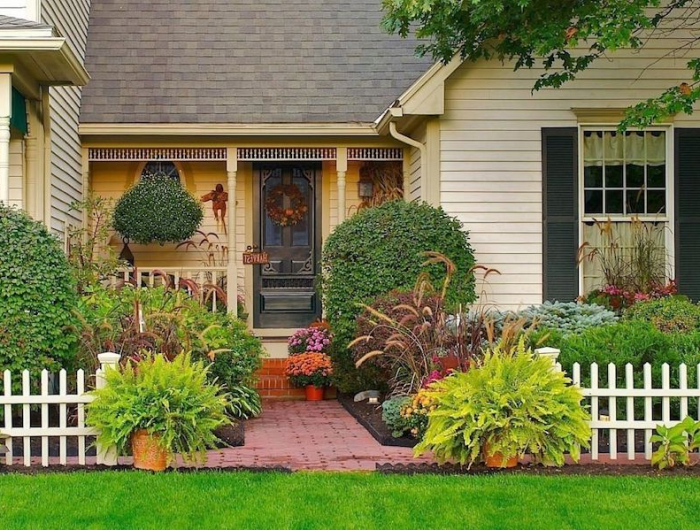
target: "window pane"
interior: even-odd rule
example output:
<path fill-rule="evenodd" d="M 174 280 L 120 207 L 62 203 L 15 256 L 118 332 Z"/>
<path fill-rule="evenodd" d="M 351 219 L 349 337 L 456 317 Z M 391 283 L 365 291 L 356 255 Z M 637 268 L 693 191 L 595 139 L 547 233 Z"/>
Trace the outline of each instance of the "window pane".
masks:
<path fill-rule="evenodd" d="M 665 165 L 655 166 L 647 165 L 647 170 L 648 188 L 666 188 L 666 178 L 665 174 L 666 170 Z"/>
<path fill-rule="evenodd" d="M 584 210 L 586 214 L 598 214 L 603 213 L 603 191 L 596 191 L 586 190 L 585 193 L 585 210 Z"/>
<path fill-rule="evenodd" d="M 627 164 L 626 169 L 627 176 L 626 185 L 628 187 L 639 188 L 644 187 L 644 166 L 640 165 L 632 164 Z"/>
<path fill-rule="evenodd" d="M 605 186 L 608 188 L 623 188 L 623 169 L 622 165 L 605 165 Z"/>
<path fill-rule="evenodd" d="M 647 212 L 650 214 L 663 214 L 666 212 L 665 205 L 665 191 L 661 190 L 652 190 L 647 192 Z"/>
<path fill-rule="evenodd" d="M 637 214 L 644 213 L 644 190 L 640 189 L 634 190 L 627 190 L 626 194 L 627 206 L 627 213 L 630 214 L 639 213 Z"/>
<path fill-rule="evenodd" d="M 584 186 L 588 188 L 603 188 L 603 181 L 602 166 L 589 166 L 584 168 Z"/>
<path fill-rule="evenodd" d="M 613 191 L 606 191 L 605 196 L 606 203 L 605 204 L 605 213 L 612 214 L 620 214 L 624 213 L 623 208 L 623 190 L 615 190 Z"/>

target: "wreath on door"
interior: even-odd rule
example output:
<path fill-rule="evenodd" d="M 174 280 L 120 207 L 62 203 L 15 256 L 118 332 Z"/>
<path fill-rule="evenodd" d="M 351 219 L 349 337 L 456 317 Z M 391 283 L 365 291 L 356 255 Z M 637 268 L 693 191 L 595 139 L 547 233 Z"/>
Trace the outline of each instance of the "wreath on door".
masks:
<path fill-rule="evenodd" d="M 308 208 L 305 196 L 297 186 L 293 184 L 279 184 L 271 189 L 267 194 L 265 205 L 267 215 L 272 221 L 281 226 L 294 226 L 305 218 Z M 286 195 L 289 199 L 289 207 L 283 207 L 283 199 Z"/>

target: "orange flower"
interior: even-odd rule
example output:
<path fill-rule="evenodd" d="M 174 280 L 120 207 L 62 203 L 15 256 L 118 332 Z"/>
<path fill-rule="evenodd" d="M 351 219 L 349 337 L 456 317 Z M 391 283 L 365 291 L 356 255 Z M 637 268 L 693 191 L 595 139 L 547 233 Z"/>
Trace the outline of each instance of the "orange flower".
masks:
<path fill-rule="evenodd" d="M 315 352 L 309 352 L 301 354 L 295 355 L 288 358 L 285 369 L 286 376 L 307 376 L 320 375 L 326 377 L 332 375 L 332 366 L 330 357 L 326 354 Z"/>

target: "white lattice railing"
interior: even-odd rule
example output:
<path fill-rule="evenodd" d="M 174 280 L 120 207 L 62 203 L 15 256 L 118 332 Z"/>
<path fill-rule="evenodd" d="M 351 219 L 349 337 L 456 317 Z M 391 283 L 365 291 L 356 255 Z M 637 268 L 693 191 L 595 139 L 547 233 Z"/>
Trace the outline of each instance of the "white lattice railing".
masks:
<path fill-rule="evenodd" d="M 202 300 L 207 300 L 212 304 L 212 308 L 215 312 L 222 304 L 226 306 L 226 300 L 221 298 L 227 288 L 227 269 L 224 265 L 216 267 L 139 267 L 123 269 L 116 277 L 112 277 L 112 283 L 115 284 L 121 281 L 138 286 L 153 287 L 168 284 L 176 289 L 183 288 L 189 290 L 191 294 L 195 294 Z M 195 292 L 182 280 L 193 281 L 196 285 Z M 213 289 L 212 286 L 217 286 L 222 290 Z"/>
<path fill-rule="evenodd" d="M 77 464 L 86 465 L 87 437 L 96 435 L 95 430 L 86 426 L 85 419 L 85 405 L 93 400 L 91 395 L 85 393 L 86 385 L 84 370 L 80 370 L 76 373 L 75 392 L 69 394 L 66 370 L 61 370 L 58 374 L 58 393 L 54 392 L 53 385 L 50 385 L 50 374 L 45 370 L 41 371 L 39 393 L 32 393 L 33 388 L 29 372 L 25 370 L 21 375 L 21 393 L 12 394 L 12 385 L 14 378 L 10 370 L 5 370 L 2 380 L 3 391 L 0 395 L 0 405 L 4 413 L 3 426 L 0 433 L 10 437 L 4 441 L 6 448 L 4 459 L 6 465 L 12 465 L 19 461 L 14 455 L 14 439 L 21 438 L 22 448 L 22 462 L 24 466 L 31 466 L 33 454 L 31 440 L 38 438 L 42 441 L 38 452 L 43 466 L 49 466 L 50 453 L 49 444 L 50 438 L 58 438 L 58 463 L 65 466 L 68 462 L 67 442 L 70 437 L 77 437 Z M 117 366 L 119 355 L 112 353 L 104 353 L 99 355 L 101 366 L 95 374 L 97 389 L 104 385 L 104 372 Z M 116 458 L 113 452 L 96 446 L 96 464 L 116 465 Z M 40 427 L 32 424 L 32 409 L 38 409 L 40 413 Z M 50 422 L 50 407 L 58 407 L 57 421 Z M 14 421 L 21 410 L 21 416 L 17 425 Z M 68 419 L 75 419 L 70 425 Z"/>

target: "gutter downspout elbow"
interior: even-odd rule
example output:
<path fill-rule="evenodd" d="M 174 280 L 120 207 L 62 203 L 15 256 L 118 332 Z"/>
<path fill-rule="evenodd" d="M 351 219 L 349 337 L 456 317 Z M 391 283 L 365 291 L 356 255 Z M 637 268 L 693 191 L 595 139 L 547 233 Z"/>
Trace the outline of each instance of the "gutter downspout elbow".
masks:
<path fill-rule="evenodd" d="M 399 132 L 398 132 L 395 121 L 389 121 L 389 127 L 390 135 L 395 139 L 409 146 L 419 149 L 421 156 L 421 160 L 420 173 L 421 183 L 425 183 L 425 175 L 427 156 L 427 146 L 424 144 Z"/>

